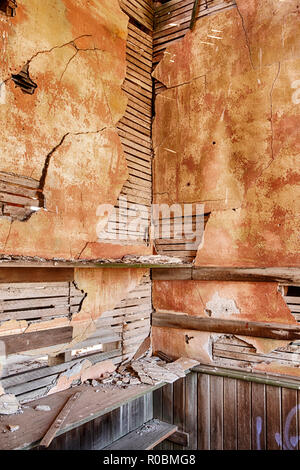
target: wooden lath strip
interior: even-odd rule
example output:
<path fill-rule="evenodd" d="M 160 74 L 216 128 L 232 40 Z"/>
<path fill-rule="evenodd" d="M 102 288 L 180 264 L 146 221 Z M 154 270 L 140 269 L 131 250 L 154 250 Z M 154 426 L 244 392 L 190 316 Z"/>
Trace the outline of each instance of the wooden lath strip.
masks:
<path fill-rule="evenodd" d="M 30 323 L 40 321 L 49 318 L 64 317 L 68 318 L 72 314 L 78 312 L 85 295 L 82 291 L 77 288 L 73 283 L 68 282 L 24 283 L 0 283 L 0 323 L 10 320 L 26 320 Z"/>
<path fill-rule="evenodd" d="M 119 0 L 120 5 L 124 12 L 134 19 L 139 23 L 151 31 L 153 30 L 153 11 L 150 3 L 143 0 Z"/>
<path fill-rule="evenodd" d="M 176 42 L 182 38 L 190 28 L 191 21 L 194 3 L 194 0 L 183 0 L 174 2 L 170 1 L 155 10 L 155 25 L 153 37 L 153 62 L 156 64 L 161 59 L 166 48 L 171 44 Z M 197 10 L 196 19 L 222 11 L 236 6 L 235 1 L 226 2 L 222 0 L 199 0 L 199 4 Z"/>

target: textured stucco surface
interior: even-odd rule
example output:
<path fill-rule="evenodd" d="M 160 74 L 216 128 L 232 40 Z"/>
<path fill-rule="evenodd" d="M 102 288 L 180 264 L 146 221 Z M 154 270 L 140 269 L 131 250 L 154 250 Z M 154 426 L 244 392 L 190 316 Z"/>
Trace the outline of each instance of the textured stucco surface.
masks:
<path fill-rule="evenodd" d="M 188 32 L 184 38 L 168 48 L 153 74 L 166 88 L 157 96 L 155 104 L 156 112 L 153 128 L 154 150 L 154 197 L 156 203 L 205 203 L 205 212 L 211 212 L 204 234 L 204 240 L 198 251 L 195 263 L 200 266 L 241 267 L 300 266 L 299 242 L 300 225 L 299 214 L 300 88 L 300 6 L 297 0 L 237 0 L 237 8 L 202 18 L 197 21 L 193 32 Z M 154 309 L 203 316 L 210 310 L 215 318 L 227 318 L 268 322 L 296 323 L 277 288 L 276 283 L 180 281 L 155 281 L 153 291 Z M 210 333 L 153 327 L 153 350 L 161 350 L 172 355 L 186 355 L 207 363 L 211 361 L 211 344 L 213 337 Z M 279 341 L 241 337 L 264 354 L 288 343 Z M 258 369 L 299 375 L 297 364 L 287 367 L 275 363 L 270 365 L 261 364 Z M 186 335 L 193 338 L 186 342 Z"/>
<path fill-rule="evenodd" d="M 263 282 L 259 283 L 248 282 L 180 281 L 153 281 L 153 303 L 154 309 L 159 311 L 180 312 L 195 316 L 225 319 L 290 324 L 297 324 L 278 289 L 276 283 Z M 153 327 L 153 334 L 154 349 L 160 349 L 162 341 L 168 348 L 170 354 L 175 343 L 180 338 L 181 343 L 190 356 L 200 360 L 205 352 L 211 333 L 193 331 L 185 332 L 184 330 L 170 329 L 168 335 L 170 339 L 168 346 L 165 338 L 166 328 Z M 253 345 L 258 352 L 266 353 L 280 347 L 286 346 L 289 342 L 243 336 L 239 336 L 241 339 Z M 185 345 L 184 339 L 186 334 L 195 338 Z"/>
<path fill-rule="evenodd" d="M 157 202 L 203 202 L 211 215 L 206 227 L 203 246 L 199 248 L 195 264 L 218 266 L 299 266 L 299 219 L 296 215 L 299 210 L 299 123 L 300 54 L 299 49 L 300 14 L 297 1 L 237 1 L 238 8 L 206 17 L 197 22 L 194 31 L 188 33 L 183 40 L 170 46 L 153 75 L 167 87 L 156 99 L 156 117 L 154 123 L 154 195 Z"/>
<path fill-rule="evenodd" d="M 47 2 L 19 0 L 15 18 L 0 17 L 3 33 L 1 39 L 1 74 L 3 97 L 0 112 L 1 155 L 0 170 L 40 180 L 45 200 L 46 210 L 41 209 L 25 222 L 12 221 L 8 218 L 0 218 L 0 253 L 46 257 L 77 258 L 90 242 L 94 244 L 97 240 L 96 226 L 98 222 L 96 212 L 99 204 L 115 204 L 124 183 L 128 177 L 127 164 L 115 125 L 125 113 L 127 99 L 121 88 L 126 72 L 126 43 L 128 18 L 121 10 L 117 0 L 88 1 L 58 0 Z M 26 94 L 10 80 L 11 74 L 18 74 L 26 63 L 29 67 L 29 76 L 38 85 L 33 95 Z M 93 249 L 89 249 L 90 256 L 94 257 Z"/>

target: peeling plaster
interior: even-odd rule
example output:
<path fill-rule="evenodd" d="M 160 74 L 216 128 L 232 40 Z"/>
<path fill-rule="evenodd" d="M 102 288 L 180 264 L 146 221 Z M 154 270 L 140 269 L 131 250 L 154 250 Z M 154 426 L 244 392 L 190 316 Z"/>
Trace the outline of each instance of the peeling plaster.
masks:
<path fill-rule="evenodd" d="M 222 298 L 217 291 L 210 300 L 206 304 L 206 313 L 210 312 L 208 316 L 215 316 L 219 318 L 230 318 L 234 314 L 239 314 L 241 313 L 236 304 L 234 299 Z"/>

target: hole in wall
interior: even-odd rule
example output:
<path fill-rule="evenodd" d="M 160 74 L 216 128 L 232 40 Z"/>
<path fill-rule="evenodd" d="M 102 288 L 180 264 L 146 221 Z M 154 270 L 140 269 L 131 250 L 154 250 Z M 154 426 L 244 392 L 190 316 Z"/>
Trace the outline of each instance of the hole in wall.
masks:
<path fill-rule="evenodd" d="M 0 0 L 0 12 L 4 13 L 5 15 L 9 17 L 13 17 L 16 15 L 16 11 L 17 5 L 16 0 Z"/>
<path fill-rule="evenodd" d="M 30 78 L 29 73 L 29 64 L 26 64 L 19 73 L 20 74 L 12 74 L 12 79 L 16 86 L 21 88 L 22 91 L 27 94 L 31 94 L 32 95 L 37 87 L 37 84 Z"/>

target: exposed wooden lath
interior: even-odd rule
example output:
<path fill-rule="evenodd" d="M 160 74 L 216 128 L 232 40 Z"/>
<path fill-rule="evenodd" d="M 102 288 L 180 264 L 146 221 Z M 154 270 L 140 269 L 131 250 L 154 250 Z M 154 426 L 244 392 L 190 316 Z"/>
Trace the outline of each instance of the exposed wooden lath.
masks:
<path fill-rule="evenodd" d="M 194 4 L 194 0 L 170 0 L 159 7 L 155 9 L 154 20 L 153 47 L 153 62 L 154 66 L 161 60 L 167 47 L 183 38 L 184 36 L 190 28 Z M 200 0 L 196 10 L 195 20 L 205 16 L 213 14 L 229 8 L 233 8 L 236 4 L 235 0 L 226 1 L 222 0 Z M 156 81 L 155 88 L 157 93 L 164 87 Z"/>
<path fill-rule="evenodd" d="M 161 255 L 172 256 L 179 258 L 186 262 L 193 262 L 197 254 L 198 247 L 202 240 L 204 229 L 210 215 L 201 213 L 189 216 L 185 216 L 168 218 L 162 218 L 153 222 L 158 234 L 154 241 L 157 253 Z M 186 234 L 187 228 L 192 231 Z M 177 235 L 182 234 L 181 238 Z"/>
<path fill-rule="evenodd" d="M 138 23 L 142 25 L 152 32 L 153 28 L 153 4 L 152 0 L 119 0 L 122 10 L 131 18 L 135 19 Z"/>
<path fill-rule="evenodd" d="M 38 192 L 39 185 L 39 181 L 32 178 L 14 175 L 14 174 L 4 172 L 0 172 L 0 216 L 10 217 L 13 220 L 25 220 L 40 207 L 39 190 Z"/>
<path fill-rule="evenodd" d="M 152 139 L 151 135 L 152 115 L 152 60 L 153 50 L 151 31 L 153 22 L 153 15 L 152 0 L 120 0 L 120 4 L 124 12 L 129 15 L 130 19 L 128 26 L 127 46 L 126 50 L 127 66 L 126 77 L 122 87 L 128 98 L 128 104 L 125 114 L 116 126 L 122 143 L 128 166 L 129 177 L 122 189 L 115 208 L 116 212 L 110 219 L 105 231 L 101 236 L 102 240 L 115 240 L 119 242 L 121 236 L 125 243 L 149 243 L 149 235 L 148 228 L 140 231 L 138 227 L 128 228 L 128 223 L 139 216 L 145 221 L 145 226 L 148 227 L 147 221 L 149 220 L 150 208 L 152 197 Z M 142 25 L 147 28 L 146 33 Z"/>
<path fill-rule="evenodd" d="M 289 367 L 294 367 L 296 368 L 300 366 L 300 347 L 295 344 L 290 344 L 289 346 L 282 348 L 278 348 L 266 354 L 260 353 L 250 344 L 242 341 L 234 337 L 230 337 L 222 336 L 219 340 L 214 341 L 212 350 L 214 363 L 220 366 L 232 368 L 239 368 L 252 370 L 253 366 L 262 363 L 266 363 L 270 364 L 274 363 Z"/>
<path fill-rule="evenodd" d="M 96 345 L 119 345 L 121 352 L 119 362 L 132 357 L 142 342 L 150 333 L 150 316 L 152 311 L 151 288 L 151 283 L 149 275 L 145 275 L 138 286 L 134 289 L 112 310 L 104 312 L 95 322 L 96 329 L 92 335 L 87 339 L 75 346 L 77 348 L 87 348 Z"/>
<path fill-rule="evenodd" d="M 300 286 L 292 286 L 288 287 L 286 286 L 285 288 L 286 292 L 284 296 L 284 300 L 285 300 L 289 308 L 297 321 L 300 322 Z"/>
<path fill-rule="evenodd" d="M 16 283 L 0 284 L 0 324 L 6 321 L 13 320 L 25 320 L 29 323 L 34 323 L 60 317 L 64 317 L 68 318 L 79 311 L 82 302 L 85 296 L 85 294 L 75 286 L 73 282 L 53 282 L 39 283 L 30 282 L 26 283 Z"/>

